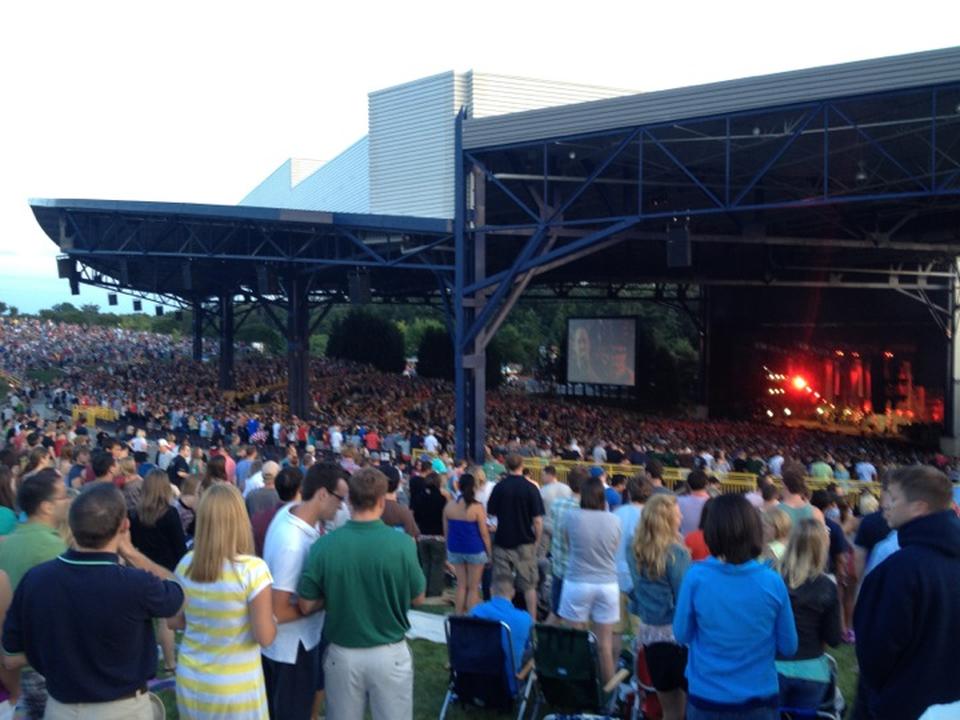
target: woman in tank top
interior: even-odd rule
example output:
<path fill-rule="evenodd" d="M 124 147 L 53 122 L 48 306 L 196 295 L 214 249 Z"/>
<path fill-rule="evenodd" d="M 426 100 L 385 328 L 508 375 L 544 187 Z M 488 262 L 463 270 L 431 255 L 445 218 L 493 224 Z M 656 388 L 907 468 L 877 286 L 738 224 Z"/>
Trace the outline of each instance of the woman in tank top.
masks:
<path fill-rule="evenodd" d="M 456 579 L 455 614 L 465 614 L 480 601 L 480 585 L 483 569 L 491 555 L 490 539 L 487 527 L 487 516 L 482 504 L 475 498 L 476 480 L 472 474 L 464 473 L 459 479 L 460 497 L 448 503 L 443 514 L 443 525 L 447 546 L 447 557 L 454 569 Z"/>

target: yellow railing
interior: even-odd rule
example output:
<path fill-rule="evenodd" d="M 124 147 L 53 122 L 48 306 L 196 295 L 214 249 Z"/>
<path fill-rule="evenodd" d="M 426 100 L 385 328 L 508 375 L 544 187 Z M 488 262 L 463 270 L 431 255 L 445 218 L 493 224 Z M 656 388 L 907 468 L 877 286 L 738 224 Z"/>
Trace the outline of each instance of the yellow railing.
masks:
<path fill-rule="evenodd" d="M 751 473 L 742 473 L 731 472 L 724 474 L 715 474 L 720 480 L 722 493 L 737 492 L 746 492 L 756 488 L 757 476 Z M 835 482 L 846 489 L 867 490 L 879 497 L 881 487 L 879 483 L 870 483 L 855 481 L 837 481 L 807 476 L 806 480 L 807 486 L 812 490 L 824 488 L 831 482 Z M 666 486 L 673 488 L 685 480 L 690 471 L 686 468 L 672 467 L 664 467 L 663 472 L 663 481 Z M 572 468 L 578 466 L 592 467 L 596 462 L 558 460 L 550 463 L 556 468 L 558 478 L 564 481 Z M 622 474 L 629 477 L 638 471 L 638 466 L 627 464 L 601 464 L 609 477 L 615 474 Z M 539 483 L 543 463 L 526 463 L 532 477 Z M 773 480 L 779 485 L 779 481 Z"/>
<path fill-rule="evenodd" d="M 111 422 L 117 420 L 117 414 L 113 409 L 104 406 L 76 405 L 73 409 L 72 414 L 73 422 L 76 424 L 81 416 L 85 417 L 88 426 L 94 427 L 99 420 Z"/>

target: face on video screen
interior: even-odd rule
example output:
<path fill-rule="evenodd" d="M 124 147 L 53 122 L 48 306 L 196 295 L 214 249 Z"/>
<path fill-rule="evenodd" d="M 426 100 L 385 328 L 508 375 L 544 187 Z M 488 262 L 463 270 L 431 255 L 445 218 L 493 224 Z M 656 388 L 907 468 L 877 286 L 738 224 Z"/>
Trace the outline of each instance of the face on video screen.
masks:
<path fill-rule="evenodd" d="M 567 378 L 568 382 L 633 386 L 635 382 L 634 355 L 635 322 L 633 318 L 618 319 L 570 319 L 568 327 L 568 349 Z"/>

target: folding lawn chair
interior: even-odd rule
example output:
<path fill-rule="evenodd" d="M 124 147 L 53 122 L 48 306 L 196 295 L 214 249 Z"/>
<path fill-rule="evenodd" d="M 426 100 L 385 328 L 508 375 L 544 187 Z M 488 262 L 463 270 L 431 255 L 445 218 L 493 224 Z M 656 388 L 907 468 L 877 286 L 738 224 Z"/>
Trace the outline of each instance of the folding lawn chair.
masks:
<path fill-rule="evenodd" d="M 514 662 L 510 628 L 503 622 L 464 616 L 450 616 L 445 623 L 450 669 L 450 681 L 439 716 L 440 720 L 444 720 L 450 703 L 455 700 L 466 706 L 471 705 L 506 713 L 518 706 L 517 719 L 522 720 L 533 681 L 533 663 L 529 662 L 518 673 Z"/>
<path fill-rule="evenodd" d="M 558 713 L 582 715 L 586 714 L 610 716 L 616 703 L 618 686 L 632 674 L 628 669 L 619 669 L 606 685 L 602 684 L 596 637 L 589 631 L 539 624 L 534 629 L 534 657 L 537 693 L 531 720 L 537 720 L 541 706 L 545 703 Z"/>
<path fill-rule="evenodd" d="M 636 651 L 634 681 L 634 696 L 629 715 L 630 720 L 662 720 L 662 709 L 655 689 L 652 684 L 652 680 L 643 645 L 637 642 Z"/>

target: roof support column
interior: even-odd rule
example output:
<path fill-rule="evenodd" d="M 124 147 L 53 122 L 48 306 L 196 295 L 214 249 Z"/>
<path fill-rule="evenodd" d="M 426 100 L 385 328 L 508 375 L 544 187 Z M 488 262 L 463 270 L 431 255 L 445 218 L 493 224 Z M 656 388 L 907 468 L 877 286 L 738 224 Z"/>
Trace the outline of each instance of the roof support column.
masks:
<path fill-rule="evenodd" d="M 192 312 L 193 316 L 192 321 L 192 337 L 193 341 L 192 348 L 192 357 L 194 361 L 200 362 L 203 358 L 203 346 L 202 342 L 203 338 L 204 308 L 201 300 L 195 300 L 193 303 Z"/>
<path fill-rule="evenodd" d="M 698 404 L 702 407 L 701 414 L 705 417 L 709 416 L 710 400 L 710 383 L 709 372 L 711 361 L 712 328 L 711 324 L 712 316 L 710 304 L 710 289 L 707 285 L 699 288 L 700 296 L 699 359 L 700 363 L 699 370 Z"/>
<path fill-rule="evenodd" d="M 309 345 L 310 331 L 307 280 L 293 271 L 286 280 L 288 301 L 287 324 L 288 392 L 290 411 L 292 415 L 302 419 L 308 417 L 313 409 L 310 397 L 309 364 Z"/>
<path fill-rule="evenodd" d="M 954 455 L 960 454 L 960 258 L 955 258 L 953 262 L 954 274 L 950 281 L 950 289 L 948 293 L 947 344 L 948 359 L 947 364 L 947 373 L 944 396 L 944 437 L 940 439 L 942 448 L 947 454 Z"/>
<path fill-rule="evenodd" d="M 220 298 L 221 321 L 220 328 L 219 386 L 221 390 L 234 390 L 234 380 L 234 310 L 233 297 L 231 293 L 224 293 Z"/>

